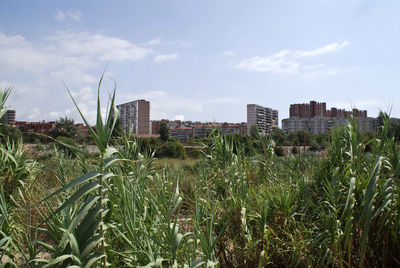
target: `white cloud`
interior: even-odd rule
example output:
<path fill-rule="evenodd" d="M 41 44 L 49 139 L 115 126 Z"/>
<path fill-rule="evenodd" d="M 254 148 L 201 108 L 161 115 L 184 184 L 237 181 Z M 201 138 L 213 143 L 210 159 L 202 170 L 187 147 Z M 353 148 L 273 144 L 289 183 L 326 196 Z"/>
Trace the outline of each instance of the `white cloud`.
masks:
<path fill-rule="evenodd" d="M 242 60 L 236 67 L 242 69 L 250 71 L 265 72 L 277 73 L 292 74 L 298 74 L 300 73 L 306 76 L 310 77 L 318 73 L 317 72 L 305 73 L 305 71 L 315 69 L 319 69 L 323 67 L 323 64 L 318 64 L 303 66 L 301 62 L 300 63 L 300 58 L 309 57 L 313 57 L 336 51 L 348 45 L 349 41 L 345 41 L 341 43 L 335 43 L 319 48 L 312 50 L 305 51 L 299 50 L 295 51 L 287 50 L 283 50 L 279 52 L 269 56 L 257 56 L 247 59 Z M 320 72 L 320 73 L 332 75 L 333 74 L 337 74 L 338 70 Z"/>
<path fill-rule="evenodd" d="M 64 11 L 58 10 L 53 16 L 55 20 L 62 21 L 69 19 L 74 20 L 72 21 L 80 22 L 81 20 L 82 14 L 81 10 L 77 9 L 70 9 L 72 10 Z"/>
<path fill-rule="evenodd" d="M 39 107 L 35 107 L 31 109 L 28 116 L 27 115 L 28 120 L 32 121 L 34 120 L 39 121 L 37 120 L 42 120 L 43 116 L 41 115 L 44 113 L 42 113 L 40 108 Z"/>
<path fill-rule="evenodd" d="M 248 59 L 243 60 L 237 67 L 241 69 L 252 71 L 262 72 L 283 73 L 290 73 L 288 74 L 297 73 L 300 64 L 296 62 L 291 60 L 285 59 L 283 51 L 278 53 L 271 56 L 266 57 L 262 57 L 258 56 Z"/>
<path fill-rule="evenodd" d="M 99 34 L 91 34 L 87 32 L 83 32 L 77 33 L 69 31 L 67 32 L 59 32 L 46 38 L 44 43 L 40 45 L 35 45 L 29 42 L 22 35 L 15 35 L 9 36 L 0 32 L 0 75 L 2 72 L 29 71 L 36 73 L 46 71 L 57 72 L 59 67 L 63 70 L 68 69 L 70 73 L 79 70 L 83 70 L 88 67 L 92 67 L 103 61 L 134 61 L 142 59 L 152 53 L 151 49 L 139 46 L 127 40 L 117 38 Z"/>
<path fill-rule="evenodd" d="M 207 120 L 211 122 L 221 120 L 228 120 L 221 117 L 221 115 L 227 110 L 232 109 L 233 104 L 237 107 L 245 107 L 240 100 L 230 97 L 224 97 L 212 99 L 206 98 L 200 98 L 196 96 L 179 96 L 172 93 L 159 90 L 161 91 L 153 91 L 140 94 L 134 94 L 130 93 L 120 94 L 118 96 L 117 104 L 123 103 L 139 99 L 144 99 L 150 101 L 151 113 L 151 120 L 169 119 L 180 120 L 190 120 L 194 121 L 199 120 Z"/>
<path fill-rule="evenodd" d="M 178 53 L 173 53 L 169 54 L 160 54 L 153 58 L 154 62 L 160 63 L 168 60 L 173 60 L 177 58 L 178 57 Z"/>
<path fill-rule="evenodd" d="M 184 121 L 185 118 L 184 115 L 180 114 L 175 116 L 174 115 L 173 120 L 177 120 Z"/>
<path fill-rule="evenodd" d="M 107 60 L 118 61 L 129 60 L 133 61 L 142 59 L 152 52 L 152 50 L 144 47 L 141 47 L 127 40 L 117 38 L 99 34 L 91 34 L 87 32 L 82 32 L 78 33 L 67 31 L 69 32 L 58 32 L 56 35 L 50 36 L 46 39 L 52 42 L 47 48 L 48 50 L 57 52 L 63 55 L 69 56 L 82 55 L 93 60 Z"/>
<path fill-rule="evenodd" d="M 158 37 L 157 39 L 153 39 L 147 42 L 146 44 L 151 46 L 160 44 L 161 42 L 161 41 Z"/>
<path fill-rule="evenodd" d="M 341 43 L 334 43 L 327 45 L 323 47 L 312 50 L 305 51 L 299 50 L 294 52 L 293 55 L 295 57 L 312 57 L 321 55 L 329 53 L 334 52 L 343 48 L 347 46 L 350 43 L 347 41 L 345 41 Z"/>
<path fill-rule="evenodd" d="M 0 31 L 0 77 L 7 77 L 7 83 L 15 87 L 7 104 L 17 111 L 17 120 L 29 120 L 56 119 L 60 116 L 72 116 L 76 121 L 81 121 L 62 83 L 63 80 L 71 90 L 76 89 L 77 103 L 82 104 L 82 108 L 88 115 L 89 120 L 93 122 L 95 110 L 95 97 L 91 88 L 96 86 L 98 79 L 91 74 L 98 68 L 103 68 L 108 60 L 117 61 L 137 61 L 153 53 L 151 49 L 137 45 L 130 41 L 101 34 L 92 34 L 88 32 L 69 32 L 58 32 L 36 43 L 30 42 L 21 35 L 6 35 Z M 105 93 L 105 99 L 109 98 Z"/>
<path fill-rule="evenodd" d="M 164 91 L 152 91 L 147 93 L 139 94 L 125 94 L 119 95 L 119 100 L 118 104 L 127 102 L 139 99 L 145 99 L 151 102 L 151 120 L 155 120 L 168 118 L 172 118 L 177 115 L 184 115 L 184 117 L 189 117 L 186 115 L 190 115 L 202 113 L 204 109 L 204 102 L 198 99 L 194 98 L 187 98 L 180 96 L 176 96 L 171 94 Z"/>

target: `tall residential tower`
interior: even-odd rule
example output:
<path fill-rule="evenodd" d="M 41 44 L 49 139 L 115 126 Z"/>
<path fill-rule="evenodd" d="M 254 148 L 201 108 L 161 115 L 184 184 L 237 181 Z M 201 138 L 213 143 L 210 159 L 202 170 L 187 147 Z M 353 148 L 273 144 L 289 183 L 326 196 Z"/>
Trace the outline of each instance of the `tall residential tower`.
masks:
<path fill-rule="evenodd" d="M 119 112 L 119 117 L 122 129 L 126 133 L 132 129 L 132 134 L 139 135 L 147 135 L 151 134 L 150 119 L 150 102 L 145 100 L 137 100 L 119 105 L 117 105 Z"/>
<path fill-rule="evenodd" d="M 260 132 L 265 133 L 269 133 L 278 128 L 278 111 L 271 108 L 264 107 L 256 104 L 248 104 L 247 107 L 247 132 L 250 133 L 251 126 L 253 125 L 257 125 Z"/>

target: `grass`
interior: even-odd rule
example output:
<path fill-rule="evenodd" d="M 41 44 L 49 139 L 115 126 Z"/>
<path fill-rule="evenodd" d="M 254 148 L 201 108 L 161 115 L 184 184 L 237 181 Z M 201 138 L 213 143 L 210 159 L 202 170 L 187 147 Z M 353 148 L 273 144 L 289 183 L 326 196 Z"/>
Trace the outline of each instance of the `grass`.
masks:
<path fill-rule="evenodd" d="M 158 158 L 160 159 L 156 159 L 156 166 L 161 169 L 165 167 L 169 167 L 176 168 L 180 167 L 183 168 L 193 168 L 195 165 L 197 161 L 197 159 L 191 158 L 180 159 L 172 158 Z"/>

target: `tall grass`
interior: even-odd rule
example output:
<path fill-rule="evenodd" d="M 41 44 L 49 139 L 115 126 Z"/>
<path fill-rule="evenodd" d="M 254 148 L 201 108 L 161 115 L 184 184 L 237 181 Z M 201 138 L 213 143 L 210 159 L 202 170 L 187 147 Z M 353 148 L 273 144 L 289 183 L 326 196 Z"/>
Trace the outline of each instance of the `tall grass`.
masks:
<path fill-rule="evenodd" d="M 214 130 L 210 136 L 210 146 L 204 149 L 202 156 L 192 167 L 157 165 L 153 151 L 143 151 L 136 140 L 126 137 L 110 142 L 118 114 L 114 104 L 115 90 L 111 93 L 105 120 L 101 117 L 99 96 L 98 101 L 96 127 L 92 128 L 81 113 L 99 150 L 98 156 L 88 155 L 84 150 L 65 144 L 77 157 L 67 158 L 57 151 L 53 163 L 54 171 L 47 174 L 58 188 L 43 198 L 48 189 L 41 192 L 31 182 L 38 177 L 37 163 L 28 158 L 20 144 L 1 145 L 0 151 L 6 152 L 0 160 L 0 167 L 8 167 L 7 181 L 18 181 L 15 191 L 0 191 L 0 255 L 8 265 L 24 265 L 30 267 L 70 266 L 75 267 L 206 267 L 331 266 L 335 267 L 398 266 L 400 246 L 399 144 L 391 131 L 388 117 L 375 138 L 368 140 L 359 131 L 354 120 L 334 131 L 326 158 L 311 153 L 278 158 L 274 153 L 275 142 L 268 136 L 253 135 L 253 152 L 246 152 L 242 146 Z M 13 230 L 27 230 L 27 236 L 20 236 Z M 36 220 L 24 221 L 29 213 Z M 28 197 L 42 202 L 27 201 L 23 197 Z"/>

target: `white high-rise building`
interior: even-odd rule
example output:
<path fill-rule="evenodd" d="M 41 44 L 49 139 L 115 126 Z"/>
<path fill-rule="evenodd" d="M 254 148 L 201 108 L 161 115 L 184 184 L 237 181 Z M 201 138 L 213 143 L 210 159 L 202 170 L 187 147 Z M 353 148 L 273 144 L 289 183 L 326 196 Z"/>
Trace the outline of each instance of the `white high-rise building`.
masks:
<path fill-rule="evenodd" d="M 259 105 L 255 104 L 248 104 L 247 107 L 247 132 L 250 133 L 251 126 L 253 125 L 257 125 L 260 132 L 265 133 L 270 133 L 274 130 L 278 128 L 278 110 L 276 110 Z"/>
<path fill-rule="evenodd" d="M 119 117 L 122 129 L 126 133 L 132 129 L 132 134 L 141 135 L 147 135 L 151 134 L 150 115 L 150 102 L 145 100 L 137 100 L 130 102 L 118 105 L 116 106 L 119 111 Z"/>

